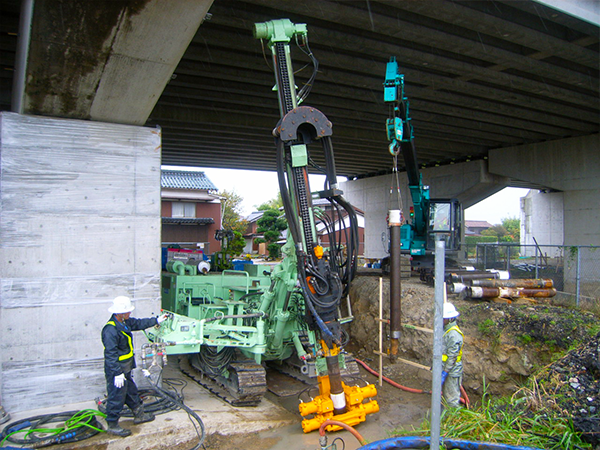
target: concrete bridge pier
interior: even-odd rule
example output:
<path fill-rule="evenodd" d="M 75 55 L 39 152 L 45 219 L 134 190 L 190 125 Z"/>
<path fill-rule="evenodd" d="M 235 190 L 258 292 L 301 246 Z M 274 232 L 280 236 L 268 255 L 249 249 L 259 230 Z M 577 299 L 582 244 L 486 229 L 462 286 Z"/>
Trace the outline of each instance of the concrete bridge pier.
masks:
<path fill-rule="evenodd" d="M 506 187 L 526 185 L 561 193 L 563 198 L 564 235 L 560 244 L 567 245 L 600 245 L 600 139 L 598 134 L 544 143 L 492 150 L 488 161 L 483 160 L 430 168 L 422 170 L 424 184 L 429 185 L 432 198 L 458 198 L 465 209 Z M 387 249 L 381 237 L 387 233 L 386 214 L 389 209 L 398 207 L 395 181 L 391 175 L 354 180 L 342 184 L 345 196 L 356 206 L 365 212 L 365 258 L 380 258 L 387 255 Z M 401 173 L 399 182 L 402 195 L 402 208 L 405 215 L 412 204 L 405 172 Z"/>

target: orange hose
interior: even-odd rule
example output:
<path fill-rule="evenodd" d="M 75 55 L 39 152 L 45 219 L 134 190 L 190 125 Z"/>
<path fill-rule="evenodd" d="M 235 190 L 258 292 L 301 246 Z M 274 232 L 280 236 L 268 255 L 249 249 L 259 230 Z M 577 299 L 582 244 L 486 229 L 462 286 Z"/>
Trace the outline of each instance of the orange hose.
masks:
<path fill-rule="evenodd" d="M 466 391 L 462 385 L 461 383 L 460 388 L 461 392 L 463 396 L 463 398 L 461 398 L 461 401 L 463 401 L 468 410 L 469 408 L 470 410 L 470 400 L 466 392 Z"/>
<path fill-rule="evenodd" d="M 431 394 L 431 392 L 407 387 L 403 386 L 384 376 L 381 378 L 393 386 L 409 392 L 416 393 L 426 393 Z M 466 406 L 468 410 L 470 407 L 470 401 L 468 396 L 461 383 L 460 387 L 461 393 L 463 397 L 460 399 Z M 375 376 L 379 376 L 379 373 L 372 369 L 365 363 L 361 360 L 355 359 L 355 361 L 362 365 L 365 369 Z"/>
<path fill-rule="evenodd" d="M 429 391 L 425 391 L 420 389 L 416 389 L 403 386 L 384 376 L 381 378 L 393 386 L 411 393 L 430 393 Z M 360 364 L 368 371 L 375 376 L 379 376 L 379 373 L 372 369 L 365 363 L 360 360 L 356 359 L 354 360 Z"/>
<path fill-rule="evenodd" d="M 355 436 L 361 445 L 366 445 L 367 441 L 363 438 L 361 434 L 352 427 L 341 421 L 333 420 L 328 419 L 323 422 L 319 428 L 319 432 L 320 436 L 325 436 L 325 430 L 326 426 L 330 425 L 334 425 L 339 426 L 343 428 L 348 431 Z"/>

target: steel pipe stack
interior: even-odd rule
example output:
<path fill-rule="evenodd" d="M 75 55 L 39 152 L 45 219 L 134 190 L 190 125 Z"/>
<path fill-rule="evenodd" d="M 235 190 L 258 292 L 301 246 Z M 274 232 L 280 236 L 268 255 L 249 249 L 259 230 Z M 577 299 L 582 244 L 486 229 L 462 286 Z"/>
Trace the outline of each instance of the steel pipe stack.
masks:
<path fill-rule="evenodd" d="M 462 290 L 465 297 L 476 298 L 547 298 L 554 297 L 557 292 L 553 285 L 552 279 L 520 279 L 506 280 L 490 279 L 488 280 L 472 280 L 470 286 L 459 287 L 453 286 L 454 290 Z"/>

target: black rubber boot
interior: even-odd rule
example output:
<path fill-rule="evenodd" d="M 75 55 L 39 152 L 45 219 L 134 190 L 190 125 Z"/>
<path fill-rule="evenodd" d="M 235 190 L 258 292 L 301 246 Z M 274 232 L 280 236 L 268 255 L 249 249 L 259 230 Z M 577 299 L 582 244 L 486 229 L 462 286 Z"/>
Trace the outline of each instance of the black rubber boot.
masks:
<path fill-rule="evenodd" d="M 133 410 L 134 418 L 133 423 L 135 424 L 139 424 L 152 421 L 156 418 L 153 414 L 144 412 L 144 408 L 143 405 L 139 406 Z"/>
<path fill-rule="evenodd" d="M 130 430 L 122 428 L 123 427 L 119 426 L 117 421 L 113 422 L 107 422 L 108 427 L 106 431 L 107 431 L 107 433 L 113 434 L 122 437 L 126 437 L 131 435 L 132 433 Z"/>

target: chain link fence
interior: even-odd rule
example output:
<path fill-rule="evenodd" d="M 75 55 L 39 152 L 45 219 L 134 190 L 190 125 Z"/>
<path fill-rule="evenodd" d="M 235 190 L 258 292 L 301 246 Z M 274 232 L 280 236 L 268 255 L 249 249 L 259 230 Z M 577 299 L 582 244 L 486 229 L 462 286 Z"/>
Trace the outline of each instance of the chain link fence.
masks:
<path fill-rule="evenodd" d="M 508 271 L 511 279 L 534 278 L 545 278 L 552 279 L 558 295 L 552 299 L 552 303 L 565 306 L 576 307 L 600 313 L 600 247 L 590 246 L 560 246 L 538 245 L 522 245 L 514 243 L 477 243 L 474 248 L 468 249 L 469 258 L 476 268 L 480 270 L 494 269 Z"/>

